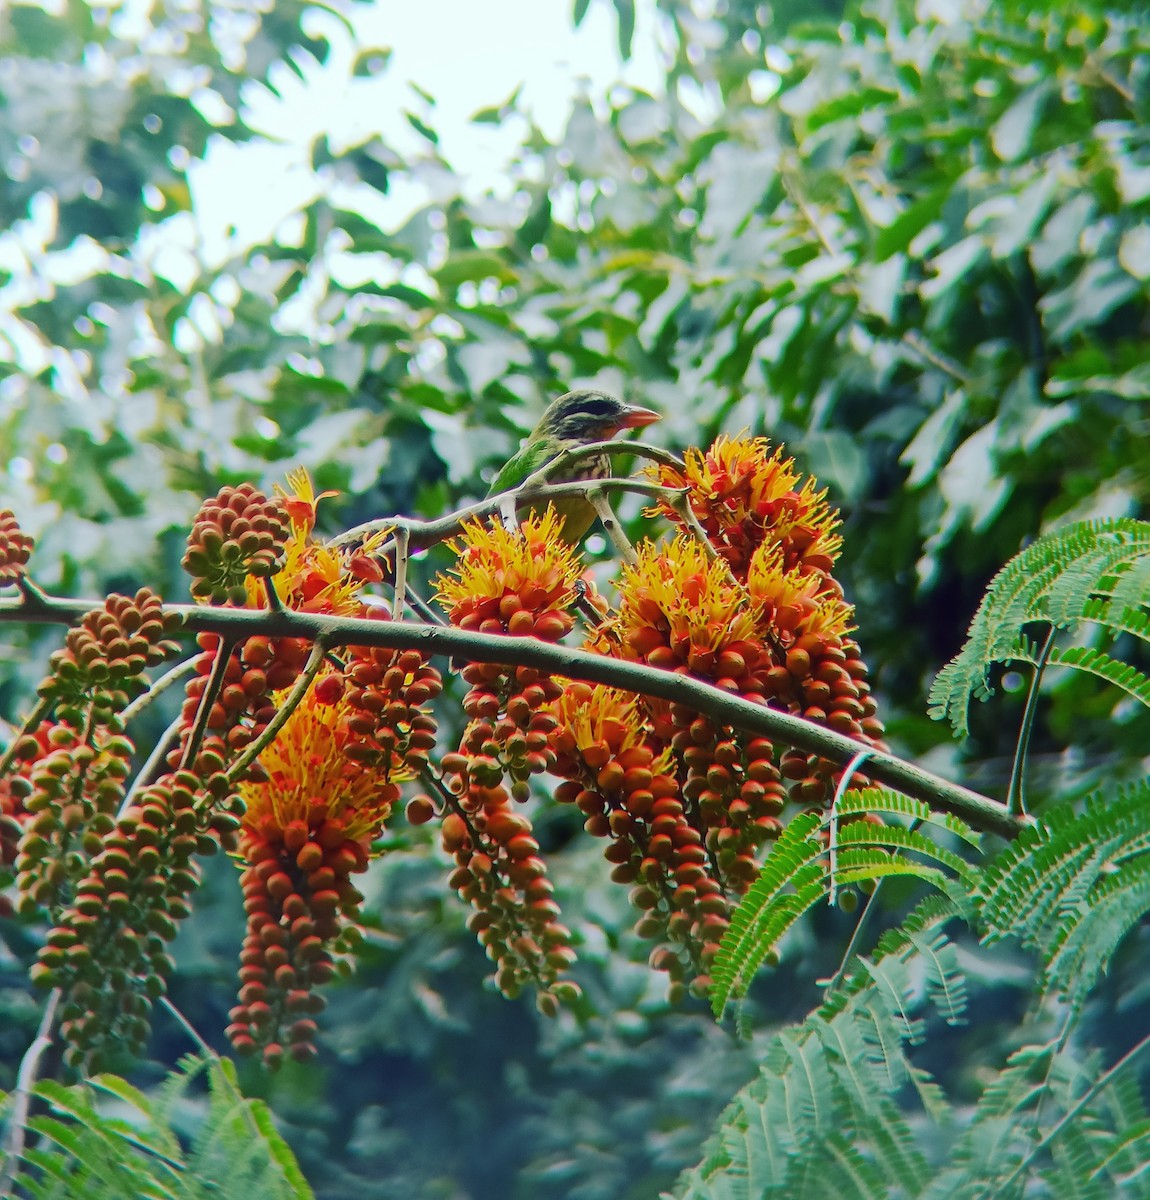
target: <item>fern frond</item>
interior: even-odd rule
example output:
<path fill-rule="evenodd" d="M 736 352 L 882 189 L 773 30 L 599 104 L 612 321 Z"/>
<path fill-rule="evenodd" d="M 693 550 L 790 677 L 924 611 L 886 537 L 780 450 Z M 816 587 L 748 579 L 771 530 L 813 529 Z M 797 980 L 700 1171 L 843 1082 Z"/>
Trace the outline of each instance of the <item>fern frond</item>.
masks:
<path fill-rule="evenodd" d="M 730 998 L 741 994 L 782 933 L 823 894 L 822 867 L 815 862 L 824 848 L 812 835 L 821 825 L 820 815 L 802 812 L 790 821 L 764 861 L 758 877 L 734 912 L 712 968 L 711 1004 L 716 1016 L 721 1017 Z M 789 885 L 794 892 L 784 892 Z"/>
<path fill-rule="evenodd" d="M 846 792 L 837 805 L 838 817 L 844 817 L 871 813 L 880 815 L 901 816 L 916 822 L 945 829 L 977 849 L 981 843 L 981 835 L 959 817 L 935 810 L 924 802 L 894 791 L 878 788 L 866 788 Z"/>
<path fill-rule="evenodd" d="M 893 851 L 912 851 L 928 859 L 933 859 L 952 871 L 964 881 L 973 878 L 974 872 L 972 865 L 955 853 L 938 845 L 918 831 L 894 825 L 878 825 L 862 821 L 858 821 L 841 827 L 838 832 L 838 842 L 840 849 L 840 864 L 846 847 L 857 846 L 885 847 Z"/>
<path fill-rule="evenodd" d="M 971 697 L 986 700 L 992 693 L 987 674 L 991 665 L 1017 658 L 1019 636 L 1027 625 L 1041 621 L 1065 628 L 1082 619 L 1091 601 L 1109 594 L 1120 621 L 1138 623 L 1138 610 L 1147 600 L 1145 559 L 1150 555 L 1150 524 L 1127 518 L 1076 523 L 1041 537 L 1008 562 L 991 582 L 972 621 L 964 648 L 938 675 L 930 692 L 930 715 L 936 719 L 949 719 L 958 737 L 969 733 L 968 708 Z M 1090 609 L 1092 622 L 1110 618 L 1098 605 Z"/>
<path fill-rule="evenodd" d="M 1053 665 L 1068 666 L 1093 675 L 1113 684 L 1150 708 L 1150 678 L 1131 665 L 1116 659 L 1104 652 L 1093 648 L 1076 646 L 1063 649 L 1053 648 L 1048 661 Z"/>
<path fill-rule="evenodd" d="M 759 876 L 735 910 L 711 970 L 711 999 L 713 1012 L 721 1019 L 728 1003 L 744 994 L 756 971 L 791 926 L 830 889 L 832 858 L 834 886 L 846 886 L 893 877 L 916 878 L 949 895 L 954 885 L 948 870 L 961 880 L 967 892 L 975 886 L 974 869 L 965 858 L 933 841 L 917 828 L 855 820 L 840 823 L 840 819 L 872 813 L 906 818 L 944 831 L 977 846 L 978 835 L 958 817 L 933 812 L 926 804 L 888 790 L 868 788 L 846 793 L 833 814 L 804 813 L 791 820 L 764 862 Z M 833 854 L 820 829 L 836 823 Z"/>
<path fill-rule="evenodd" d="M 216 1059 L 187 1058 L 150 1096 L 115 1076 L 99 1075 L 86 1084 L 65 1086 L 48 1079 L 37 1085 L 36 1094 L 52 1111 L 31 1119 L 28 1127 L 40 1136 L 40 1144 L 25 1152 L 19 1185 L 30 1200 L 122 1200 L 126 1196 L 157 1200 L 242 1200 L 255 1196 L 277 1200 L 312 1200 L 313 1195 L 287 1145 L 271 1126 L 266 1104 L 243 1097 L 236 1086 L 233 1067 Z M 208 1075 L 207 1101 L 194 1100 L 187 1094 L 190 1083 L 201 1073 Z M 188 1112 L 199 1109 L 201 1118 L 193 1130 L 179 1129 Z"/>
<path fill-rule="evenodd" d="M 1039 950 L 1044 960 L 1043 988 L 1072 999 L 1090 987 L 1104 969 L 1127 931 L 1150 909 L 1150 783 L 1143 782 L 1111 799 L 1092 796 L 1079 814 L 1067 809 L 1054 809 L 1046 820 L 1026 829 L 987 869 L 976 903 L 985 941 L 1012 936 Z"/>
<path fill-rule="evenodd" d="M 893 1196 L 920 1197 L 933 1174 L 909 1119 L 894 1099 L 907 1082 L 919 1083 L 937 1104 L 930 1079 L 909 1064 L 904 1046 L 920 1032 L 923 995 L 918 949 L 907 943 L 902 949 L 854 974 L 849 991 L 796 1027 L 779 1032 L 771 1041 L 760 1074 L 726 1110 L 699 1166 L 681 1177 L 675 1194 L 683 1200 L 713 1200 L 738 1196 L 753 1200 L 794 1200 L 800 1198 L 857 1196 L 885 1200 Z"/>

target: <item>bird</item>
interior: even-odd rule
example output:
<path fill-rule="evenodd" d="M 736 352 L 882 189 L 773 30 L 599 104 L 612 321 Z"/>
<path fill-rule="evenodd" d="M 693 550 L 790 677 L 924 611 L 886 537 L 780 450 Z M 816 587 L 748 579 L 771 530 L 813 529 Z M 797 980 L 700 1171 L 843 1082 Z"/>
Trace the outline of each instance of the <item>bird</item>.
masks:
<path fill-rule="evenodd" d="M 586 445 L 609 440 L 624 429 L 642 428 L 660 419 L 660 414 L 650 409 L 626 403 L 604 392 L 592 389 L 576 389 L 561 396 L 549 405 L 521 448 L 498 472 L 487 493 L 488 498 L 512 490 L 562 453 Z M 597 513 L 586 497 L 574 496 L 552 501 L 563 521 L 562 538 L 572 545 L 578 543 L 594 523 Z M 548 481 L 555 483 L 604 478 L 611 474 L 610 456 L 604 454 L 578 460 L 550 477 Z"/>

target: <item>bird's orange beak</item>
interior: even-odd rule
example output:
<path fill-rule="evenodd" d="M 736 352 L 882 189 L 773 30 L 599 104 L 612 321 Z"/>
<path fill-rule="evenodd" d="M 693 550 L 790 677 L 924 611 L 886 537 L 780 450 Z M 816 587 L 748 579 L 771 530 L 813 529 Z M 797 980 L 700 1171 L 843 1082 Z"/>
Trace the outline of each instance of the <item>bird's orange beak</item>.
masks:
<path fill-rule="evenodd" d="M 649 409 L 639 406 L 627 405 L 624 410 L 624 417 L 617 428 L 622 429 L 641 428 L 661 419 L 661 414 Z"/>

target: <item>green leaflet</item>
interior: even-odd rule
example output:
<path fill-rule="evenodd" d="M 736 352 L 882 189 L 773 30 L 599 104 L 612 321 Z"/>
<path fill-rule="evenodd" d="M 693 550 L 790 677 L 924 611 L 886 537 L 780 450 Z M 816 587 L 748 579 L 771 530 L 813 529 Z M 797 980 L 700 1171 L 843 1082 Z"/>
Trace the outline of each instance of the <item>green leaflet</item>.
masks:
<path fill-rule="evenodd" d="M 1087 620 L 1117 634 L 1125 631 L 1146 639 L 1150 628 L 1144 608 L 1150 576 L 1150 524 L 1130 518 L 1077 522 L 1038 539 L 1006 564 L 992 581 L 974 617 L 963 650 L 941 670 L 930 691 L 930 715 L 936 719 L 949 719 L 958 737 L 968 734 L 968 709 L 971 697 L 986 701 L 993 692 L 987 675 L 992 665 L 1015 660 L 1034 662 L 1037 653 L 1022 631 L 1037 621 L 1065 629 Z M 1150 706 L 1150 681 L 1140 672 L 1097 648 L 1055 648 L 1049 662 L 1081 669 L 1111 682 Z"/>

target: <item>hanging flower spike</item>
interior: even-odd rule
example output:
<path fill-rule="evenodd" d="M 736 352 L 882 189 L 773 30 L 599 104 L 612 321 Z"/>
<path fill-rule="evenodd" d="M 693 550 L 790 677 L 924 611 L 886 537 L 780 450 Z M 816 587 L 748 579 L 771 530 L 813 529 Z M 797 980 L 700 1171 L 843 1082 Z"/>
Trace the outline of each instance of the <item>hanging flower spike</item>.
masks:
<path fill-rule="evenodd" d="M 399 784 L 414 774 L 397 755 L 385 771 L 348 753 L 356 739 L 347 727 L 347 701 L 341 694 L 329 703 L 333 691 L 320 678 L 260 758 L 267 782 L 244 782 L 240 788 L 245 805 L 238 856 L 246 867 L 241 878 L 249 927 L 241 956 L 240 1004 L 232 1010 L 228 1035 L 241 1053 L 261 1050 L 266 1064 L 277 1067 L 286 1053 L 300 1060 L 314 1056 L 315 1016 L 325 1005 L 312 990 L 335 974 L 334 953 L 349 934 L 362 899 L 349 877 L 367 868 L 371 846 L 399 797 Z"/>
<path fill-rule="evenodd" d="M 858 648 L 849 635 L 854 628 L 854 608 L 844 601 L 829 576 L 797 566 L 787 569 L 781 548 L 766 543 L 754 553 L 748 574 L 748 591 L 756 606 L 764 636 L 773 648 L 773 664 L 766 673 L 770 703 L 867 744 L 882 749 L 882 729 Z M 791 748 L 782 756 L 780 772 L 791 781 L 791 796 L 805 805 L 821 805 L 830 799 L 839 770 L 832 761 Z M 855 776 L 853 787 L 869 786 L 865 777 Z"/>
<path fill-rule="evenodd" d="M 509 997 L 534 985 L 540 1010 L 550 1015 L 579 995 L 578 986 L 558 975 L 574 959 L 569 930 L 558 922 L 559 911 L 529 819 L 513 806 L 530 798 L 529 777 L 550 770 L 554 759 L 548 736 L 556 722 L 544 707 L 560 695 L 563 687 L 546 673 L 532 668 L 470 663 L 462 676 L 471 685 L 462 705 L 472 719 L 463 734 L 458 752 L 442 757 L 443 780 L 454 801 L 442 814 L 441 843 L 457 864 L 449 882 L 475 910 L 469 923 L 495 965 L 494 984 Z M 581 568 L 573 548 L 560 537 L 562 522 L 550 505 L 542 514 L 531 513 L 516 530 L 473 522 L 450 546 L 459 557 L 454 571 L 437 579 L 437 598 L 454 626 L 487 634 L 530 636 L 553 643 L 573 628 L 572 606 Z"/>
<path fill-rule="evenodd" d="M 772 451 L 767 438 L 720 435 L 707 451 L 687 450 L 684 471 L 663 463 L 647 470 L 662 486 L 688 490 L 691 507 L 711 543 L 729 565 L 736 578 L 744 582 L 754 551 L 767 542 L 780 546 L 788 569 L 799 565 L 829 573 L 841 549 L 841 538 L 834 532 L 839 520 L 826 503 L 826 491 L 817 491 L 813 481 L 802 482 L 791 458 L 784 459 L 782 446 Z M 663 502 L 648 510 L 682 525 L 682 518 L 668 505 Z"/>
<path fill-rule="evenodd" d="M 707 975 L 728 922 L 728 905 L 719 882 L 713 877 L 701 834 L 691 823 L 679 793 L 672 754 L 655 747 L 637 697 L 614 689 L 575 682 L 549 707 L 558 722 L 551 736 L 556 755 L 554 773 L 564 778 L 554 794 L 559 802 L 574 803 L 585 816 L 585 827 L 592 835 L 609 839 L 603 855 L 613 864 L 612 880 L 632 885 L 630 899 L 642 914 L 635 928 L 640 936 L 660 943 L 651 955 L 651 965 L 669 973 L 671 998 L 680 998 L 690 978 L 701 995 L 709 984 Z"/>
<path fill-rule="evenodd" d="M 733 694 L 765 704 L 773 652 L 759 627 L 759 613 L 744 589 L 733 580 L 725 563 L 708 557 L 697 541 L 681 533 L 667 549 L 647 543 L 639 547 L 638 564 L 623 571 L 618 615 L 592 637 L 604 651 L 701 678 Z M 681 767 L 682 797 L 693 825 L 703 831 L 717 881 L 733 891 L 742 891 L 756 875 L 755 854 L 764 841 L 778 834 L 783 795 L 781 780 L 773 763 L 774 747 L 766 739 L 741 737 L 681 704 L 646 702 L 654 735 L 671 746 Z"/>

